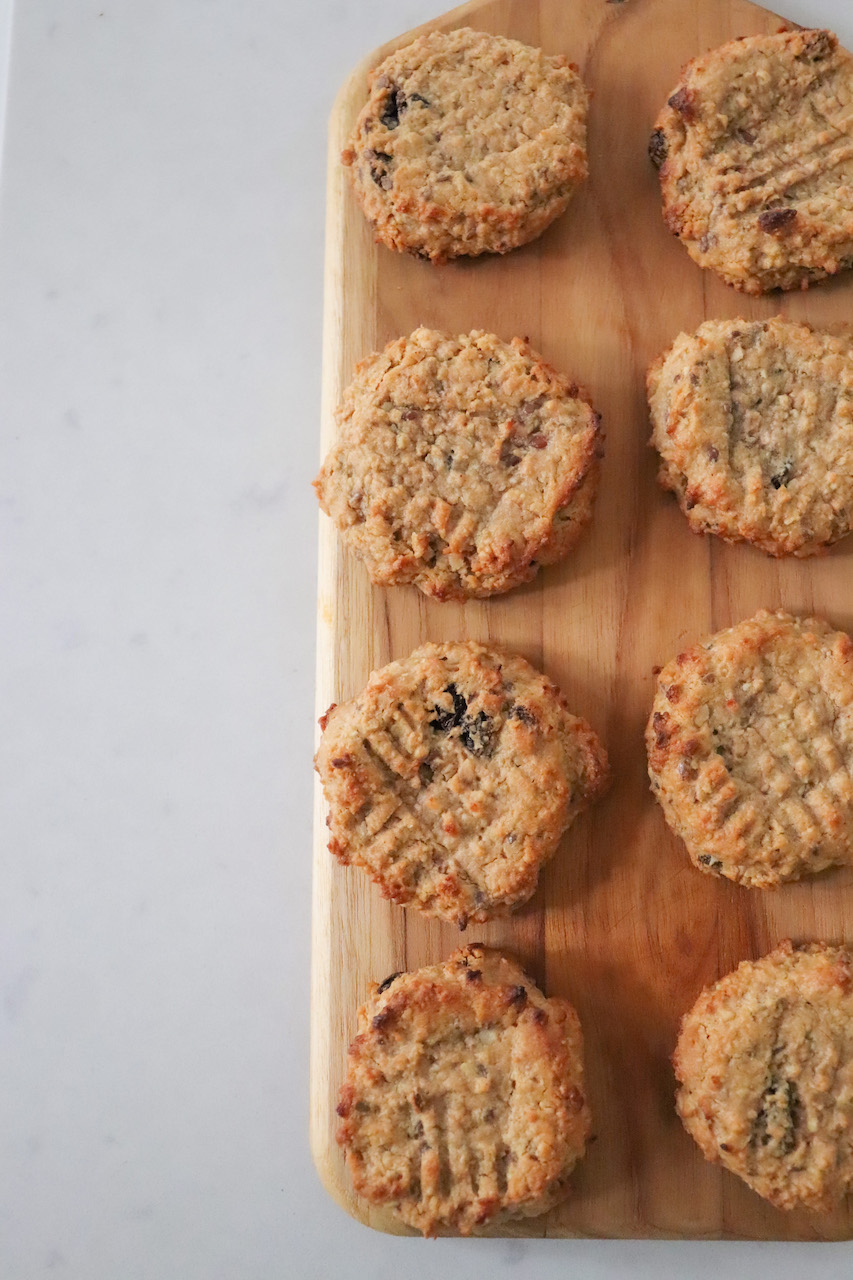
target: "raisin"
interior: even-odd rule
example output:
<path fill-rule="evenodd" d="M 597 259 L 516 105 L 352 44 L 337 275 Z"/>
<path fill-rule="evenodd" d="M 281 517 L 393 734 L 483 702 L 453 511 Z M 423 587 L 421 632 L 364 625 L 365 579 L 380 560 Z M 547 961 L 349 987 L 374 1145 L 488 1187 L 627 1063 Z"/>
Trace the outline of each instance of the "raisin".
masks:
<path fill-rule="evenodd" d="M 781 487 L 787 485 L 793 476 L 794 472 L 794 466 L 792 460 L 788 459 L 784 464 L 780 471 L 772 476 L 770 482 L 773 488 L 777 490 Z"/>
<path fill-rule="evenodd" d="M 694 118 L 694 108 L 693 110 L 694 99 L 692 91 L 682 85 L 668 100 L 668 105 L 681 114 L 684 119 L 688 121 Z"/>
<path fill-rule="evenodd" d="M 774 208 L 766 210 L 759 215 L 758 222 L 762 231 L 771 234 L 789 229 L 798 214 L 795 208 Z"/>
<path fill-rule="evenodd" d="M 501 445 L 499 458 L 502 465 L 513 467 L 518 465 L 521 460 L 513 451 L 518 442 L 512 437 L 503 441 Z"/>
<path fill-rule="evenodd" d="M 392 186 L 393 180 L 387 169 L 392 160 L 392 155 L 371 149 L 366 152 L 369 163 L 370 175 L 375 184 L 386 190 Z"/>
<path fill-rule="evenodd" d="M 535 398 L 523 402 L 514 414 L 515 421 L 523 423 L 537 412 L 545 402 L 547 398 L 546 394 L 541 394 Z"/>
<path fill-rule="evenodd" d="M 774 1144 L 778 1155 L 787 1155 L 797 1145 L 797 1132 L 802 1120 L 802 1109 L 798 1088 L 795 1082 L 790 1080 L 780 1080 L 778 1076 L 772 1074 L 763 1096 L 761 1106 L 756 1116 L 750 1138 L 750 1144 L 765 1147 Z M 778 1138 L 774 1136 L 781 1129 L 781 1134 Z"/>
<path fill-rule="evenodd" d="M 436 718 L 430 721 L 430 727 L 440 732 L 447 732 L 456 728 L 460 729 L 460 742 L 472 755 L 488 755 L 492 747 L 494 735 L 494 727 L 491 718 L 481 711 L 474 716 L 468 715 L 468 704 L 454 684 L 449 684 L 445 690 L 454 703 L 451 711 L 436 707 Z"/>
<path fill-rule="evenodd" d="M 467 710 L 467 703 L 465 699 L 458 691 L 457 687 L 452 683 L 446 687 L 445 692 L 450 695 L 453 703 L 453 710 L 447 710 L 437 707 L 435 709 L 437 713 L 436 718 L 430 721 L 430 727 L 441 732 L 446 732 L 453 728 L 457 727 L 461 724 Z"/>
<path fill-rule="evenodd" d="M 466 981 L 471 982 L 476 982 L 480 980 L 482 975 L 481 970 L 475 969 L 466 969 Z"/>
<path fill-rule="evenodd" d="M 664 132 L 659 129 L 655 129 L 651 134 L 648 146 L 648 152 L 650 159 L 657 169 L 661 168 L 667 158 L 668 150 L 668 146 Z"/>
<path fill-rule="evenodd" d="M 802 54 L 798 55 L 800 60 L 807 59 L 811 61 L 816 61 L 831 54 L 835 46 L 835 39 L 829 31 L 819 30 L 813 33 L 807 42 Z"/>
<path fill-rule="evenodd" d="M 401 112 L 405 110 L 406 102 L 405 93 L 398 87 L 392 86 L 386 97 L 385 104 L 380 116 L 380 123 L 389 130 L 395 129 L 398 125 Z"/>
<path fill-rule="evenodd" d="M 713 462 L 717 461 L 719 457 L 719 453 L 716 447 L 710 444 L 707 449 L 709 459 Z"/>
<path fill-rule="evenodd" d="M 516 719 L 529 726 L 534 726 L 536 723 L 536 719 L 533 713 L 526 707 L 516 702 L 507 715 L 509 719 Z"/>
<path fill-rule="evenodd" d="M 519 985 L 512 989 L 509 999 L 510 1004 L 523 1005 L 527 1002 L 527 990 L 523 985 Z"/>
<path fill-rule="evenodd" d="M 430 106 L 428 100 L 418 93 L 407 95 L 399 86 L 390 86 L 380 118 L 381 124 L 390 130 L 396 129 L 402 116 L 414 101 L 426 106 Z"/>
<path fill-rule="evenodd" d="M 701 864 L 715 870 L 721 869 L 723 864 L 721 860 L 716 859 L 709 855 L 699 855 L 698 860 Z"/>
<path fill-rule="evenodd" d="M 400 975 L 401 977 L 402 971 L 397 971 L 385 978 L 378 987 L 378 993 L 380 994 L 385 992 Z"/>
<path fill-rule="evenodd" d="M 543 433 L 536 433 L 530 437 L 529 441 L 530 445 L 538 450 L 544 449 L 549 441 Z"/>
<path fill-rule="evenodd" d="M 382 1030 L 390 1022 L 395 1018 L 395 1011 L 386 1007 L 378 1013 L 372 1018 L 371 1025 L 374 1030 Z"/>

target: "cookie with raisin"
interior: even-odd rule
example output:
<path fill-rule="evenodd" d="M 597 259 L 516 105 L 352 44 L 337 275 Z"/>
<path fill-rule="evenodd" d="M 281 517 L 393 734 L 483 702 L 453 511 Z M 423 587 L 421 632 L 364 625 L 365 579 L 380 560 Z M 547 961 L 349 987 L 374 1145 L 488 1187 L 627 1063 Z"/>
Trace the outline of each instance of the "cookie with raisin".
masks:
<path fill-rule="evenodd" d="M 566 999 L 546 998 L 515 961 L 494 950 L 470 945 L 442 964 L 392 976 L 373 989 L 358 1015 L 358 1033 L 349 1050 L 346 1079 L 340 1091 L 338 1136 L 357 1193 L 374 1205 L 393 1209 L 404 1222 L 427 1235 L 468 1234 L 506 1220 L 542 1214 L 569 1195 L 569 1176 L 584 1154 L 592 1123 L 584 1089 L 582 1032 L 577 1014 Z"/>
<path fill-rule="evenodd" d="M 651 442 L 660 454 L 659 482 L 674 492 L 694 532 L 711 533 L 731 541 L 746 541 L 774 556 L 812 556 L 847 535 L 853 523 L 853 333 L 828 333 L 809 325 L 776 317 L 768 320 L 710 320 L 691 333 L 682 333 L 649 370 L 647 384 L 653 430 Z"/>
<path fill-rule="evenodd" d="M 748 887 L 767 888 L 853 861 L 853 640 L 820 619 L 763 611 L 692 646 L 661 670 L 646 739 L 651 786 L 673 831 L 684 841 L 691 859 L 701 871 L 725 877 Z"/>
<path fill-rule="evenodd" d="M 788 940 L 758 961 L 747 961 L 704 991 L 683 1019 L 673 1061 L 679 1085 L 676 1107 L 683 1123 L 706 1157 L 740 1177 L 753 1190 L 780 1209 L 832 1210 L 853 1186 L 853 956 L 848 948 L 815 943 L 795 947 Z"/>
<path fill-rule="evenodd" d="M 506 252 L 535 238 L 563 212 L 587 174 L 586 143 L 587 94 L 576 69 L 564 55 L 551 56 L 515 40 L 463 28 L 449 32 L 430 32 L 391 54 L 369 74 L 368 96 L 343 155 L 357 197 L 380 242 L 439 263 L 454 257 Z"/>
<path fill-rule="evenodd" d="M 458 600 L 502 593 L 533 578 L 539 569 L 567 555 L 591 520 L 603 443 L 599 417 L 578 385 L 552 368 L 520 338 L 507 343 L 481 330 L 457 337 L 422 327 L 361 362 L 338 411 L 339 436 L 314 483 L 322 509 L 334 520 L 348 549 L 365 563 L 374 584 L 413 584 L 435 599 Z"/>
<path fill-rule="evenodd" d="M 659 171 L 665 221 L 697 263 L 716 272 L 725 282 L 747 293 L 807 287 L 809 283 L 837 273 L 853 264 L 853 59 L 830 30 L 795 30 L 734 40 L 689 62 L 657 121 L 648 150 Z"/>
<path fill-rule="evenodd" d="M 571 713 L 559 688 L 518 655 L 473 642 L 425 644 L 408 657 L 374 672 L 363 692 L 348 702 L 333 706 L 322 720 L 323 734 L 315 761 L 328 805 L 329 849 L 342 863 L 362 867 L 392 901 L 465 925 L 505 914 L 531 898 L 542 866 L 550 859 L 567 827 L 603 791 L 608 779 L 607 755 L 589 725 Z"/>

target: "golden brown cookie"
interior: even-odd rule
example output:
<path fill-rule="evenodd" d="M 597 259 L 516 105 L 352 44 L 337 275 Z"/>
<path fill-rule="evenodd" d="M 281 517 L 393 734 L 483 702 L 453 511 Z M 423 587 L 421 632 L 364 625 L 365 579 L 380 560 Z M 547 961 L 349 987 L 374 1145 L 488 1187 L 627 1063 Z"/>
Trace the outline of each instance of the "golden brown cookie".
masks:
<path fill-rule="evenodd" d="M 697 868 L 761 889 L 853 860 L 853 640 L 822 620 L 762 612 L 691 647 L 662 669 L 646 737 L 651 785 L 672 830 L 683 839 Z"/>
<path fill-rule="evenodd" d="M 829 30 L 795 30 L 732 41 L 690 62 L 656 122 L 649 149 L 660 176 L 665 220 L 699 266 L 711 268 L 733 287 L 752 293 L 801 287 L 853 265 L 853 60 Z"/>
<path fill-rule="evenodd" d="M 853 956 L 847 948 L 813 944 L 796 948 L 788 940 L 759 961 L 747 961 L 703 992 L 684 1018 L 673 1060 L 678 1081 L 677 1108 L 685 1127 L 708 1160 L 722 1164 L 779 1209 L 828 1210 L 836 1206 L 853 1184 Z"/>
<path fill-rule="evenodd" d="M 374 988 L 358 1016 L 358 1035 L 350 1046 L 347 1074 L 337 1110 L 342 1122 L 338 1132 L 356 1192 L 374 1204 L 394 1209 L 405 1222 L 428 1235 L 469 1233 L 508 1218 L 540 1215 L 568 1195 L 568 1177 L 584 1152 L 591 1121 L 584 1094 L 582 1033 L 576 1012 L 565 999 L 546 998 L 515 962 L 496 951 L 473 945 L 457 951 L 446 963 L 390 977 Z"/>
<path fill-rule="evenodd" d="M 459 256 L 508 251 L 535 238 L 566 208 L 576 188 L 586 176 L 586 91 L 574 67 L 561 55 L 552 57 L 516 41 L 464 28 L 447 33 L 432 32 L 393 53 L 369 74 L 369 96 L 342 157 L 350 171 L 356 195 L 380 242 L 438 262 Z"/>
<path fill-rule="evenodd" d="M 744 540 L 775 556 L 811 556 L 849 533 L 853 524 L 853 336 L 831 334 L 781 317 L 761 321 L 713 320 L 703 323 L 694 334 L 682 333 L 649 370 L 647 381 L 653 431 L 651 441 L 661 456 L 660 485 L 674 492 L 692 528 L 734 541 Z"/>
<path fill-rule="evenodd" d="M 360 696 L 331 708 L 321 722 L 324 732 L 315 760 L 329 808 L 330 850 L 342 863 L 360 865 L 392 900 L 456 922 L 484 921 L 512 910 L 533 895 L 541 868 L 574 818 L 603 791 L 608 779 L 607 756 L 589 725 L 571 714 L 559 689 L 518 655 L 472 642 L 424 645 L 407 658 L 375 671 Z"/>
<path fill-rule="evenodd" d="M 498 594 L 533 578 L 540 564 L 550 564 L 567 554 L 591 519 L 602 447 L 599 417 L 574 382 L 558 373 L 519 338 L 508 343 L 480 330 L 456 337 L 422 327 L 362 362 L 338 412 L 339 436 L 314 483 L 323 509 L 336 523 L 348 548 L 365 563 L 375 584 L 413 583 L 431 597 L 454 600 Z"/>

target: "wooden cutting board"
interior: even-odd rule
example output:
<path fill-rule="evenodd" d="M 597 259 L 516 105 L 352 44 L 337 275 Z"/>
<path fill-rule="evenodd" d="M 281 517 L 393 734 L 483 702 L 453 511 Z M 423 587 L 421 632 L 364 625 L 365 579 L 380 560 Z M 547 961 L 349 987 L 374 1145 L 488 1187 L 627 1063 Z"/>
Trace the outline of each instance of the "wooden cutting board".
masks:
<path fill-rule="evenodd" d="M 536 242 L 508 255 L 436 267 L 375 245 L 339 165 L 339 154 L 365 96 L 365 73 L 412 32 L 372 53 L 342 87 L 330 124 L 322 454 L 335 438 L 334 408 L 357 360 L 420 324 L 457 332 L 484 327 L 506 339 L 523 334 L 551 362 L 589 388 L 605 422 L 606 454 L 594 522 L 576 552 L 522 590 L 465 606 L 430 601 L 414 588 L 375 589 L 362 566 L 342 550 L 330 520 L 320 517 L 317 710 L 358 693 L 371 671 L 429 640 L 468 638 L 511 645 L 552 677 L 608 744 L 615 779 L 610 795 L 571 828 L 526 910 L 466 934 L 388 903 L 360 871 L 338 867 L 327 851 L 322 795 L 317 784 L 314 865 L 311 1128 L 315 1161 L 327 1189 L 354 1216 L 378 1229 L 404 1233 L 393 1217 L 356 1201 L 334 1139 L 336 1102 L 357 1012 L 370 980 L 446 958 L 462 941 L 482 940 L 515 952 L 547 993 L 568 996 L 579 1010 L 585 1034 L 589 1092 L 597 1138 L 574 1177 L 572 1198 L 546 1216 L 503 1229 L 501 1235 L 837 1240 L 853 1236 L 853 1213 L 846 1209 L 825 1217 L 773 1210 L 732 1175 L 706 1163 L 674 1114 L 671 1055 L 679 1021 L 702 986 L 783 939 L 853 941 L 853 870 L 768 892 L 751 891 L 697 873 L 649 793 L 642 736 L 655 686 L 653 669 L 697 638 L 768 607 L 815 612 L 853 631 L 850 542 L 818 560 L 782 562 L 691 533 L 673 498 L 658 490 L 644 395 L 644 369 L 677 334 L 709 317 L 767 317 L 779 313 L 820 323 L 851 319 L 853 277 L 815 286 L 810 292 L 748 299 L 699 269 L 662 223 L 658 182 L 645 152 L 653 120 L 689 58 L 735 36 L 776 31 L 783 20 L 740 0 L 476 0 L 429 25 L 442 29 L 468 24 L 571 56 L 591 91 L 589 179 L 565 215 Z"/>

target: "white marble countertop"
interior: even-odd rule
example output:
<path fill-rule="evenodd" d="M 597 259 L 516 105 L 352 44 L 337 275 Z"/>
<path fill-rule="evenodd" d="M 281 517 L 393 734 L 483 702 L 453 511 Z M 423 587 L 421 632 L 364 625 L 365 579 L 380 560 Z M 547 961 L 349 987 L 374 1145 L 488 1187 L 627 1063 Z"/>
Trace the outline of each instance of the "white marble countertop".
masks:
<path fill-rule="evenodd" d="M 579 1276 L 658 1280 L 743 1275 L 820 1280 L 853 1275 L 851 1247 L 400 1240 L 378 1236 L 349 1220 L 324 1194 L 307 1150 L 307 1056 L 316 505 L 308 483 L 317 461 L 326 117 L 337 86 L 353 63 L 377 44 L 440 10 L 428 0 L 21 0 L 14 15 L 0 206 L 0 556 L 3 598 L 0 799 L 0 1275 L 5 1280 L 263 1280 L 332 1277 Z M 851 0 L 780 0 L 779 10 L 805 23 L 831 25 L 853 46 Z M 9 6 L 0 2 L 0 49 Z"/>

